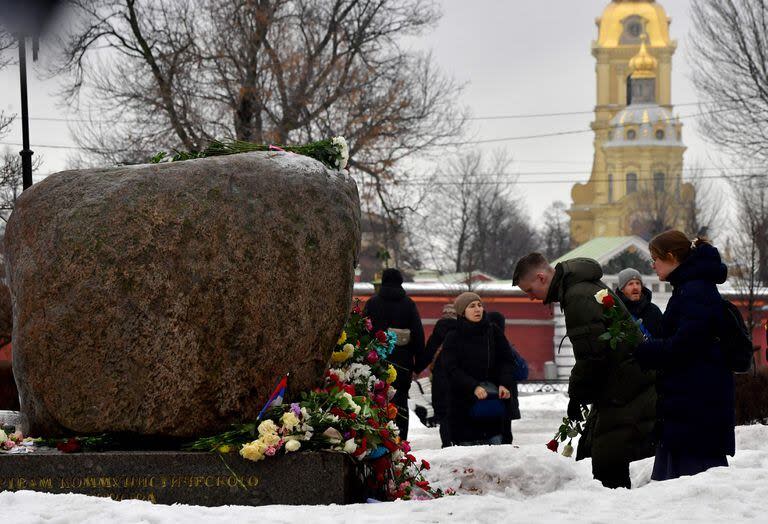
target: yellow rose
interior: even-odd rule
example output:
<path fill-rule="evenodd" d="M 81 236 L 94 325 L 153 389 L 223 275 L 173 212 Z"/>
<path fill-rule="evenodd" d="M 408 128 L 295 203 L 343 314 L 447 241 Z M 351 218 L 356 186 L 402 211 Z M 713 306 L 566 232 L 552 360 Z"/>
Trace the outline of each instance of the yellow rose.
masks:
<path fill-rule="evenodd" d="M 297 417 L 292 411 L 288 411 L 282 415 L 281 419 L 281 423 L 286 431 L 290 431 L 296 427 L 299 423 L 299 419 Z"/>
<path fill-rule="evenodd" d="M 337 342 L 337 345 L 342 345 L 347 339 L 347 335 L 345 331 L 342 331 L 342 332 Z"/>
<path fill-rule="evenodd" d="M 387 375 L 386 382 L 389 384 L 391 384 L 396 380 L 397 376 L 397 372 L 395 368 L 390 364 L 388 367 L 387 371 Z"/>
<path fill-rule="evenodd" d="M 289 441 L 285 443 L 285 448 L 286 452 L 292 452 L 296 451 L 301 447 L 301 443 L 297 440 L 289 440 Z"/>
<path fill-rule="evenodd" d="M 258 427 L 258 431 L 260 435 L 271 434 L 276 434 L 278 429 L 274 422 L 271 420 L 264 420 Z"/>
<path fill-rule="evenodd" d="M 258 461 L 263 459 L 267 446 L 260 440 L 256 440 L 244 445 L 243 446 L 240 451 L 241 456 L 247 460 Z"/>
<path fill-rule="evenodd" d="M 264 434 L 260 436 L 258 440 L 262 441 L 266 446 L 276 446 L 280 440 L 280 436 L 275 433 L 267 433 L 269 434 Z"/>

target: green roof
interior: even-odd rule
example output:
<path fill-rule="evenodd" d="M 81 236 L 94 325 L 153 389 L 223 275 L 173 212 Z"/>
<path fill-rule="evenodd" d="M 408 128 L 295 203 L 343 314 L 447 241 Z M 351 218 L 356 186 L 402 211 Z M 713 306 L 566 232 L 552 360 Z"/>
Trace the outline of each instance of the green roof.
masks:
<path fill-rule="evenodd" d="M 633 245 L 645 252 L 648 252 L 647 243 L 642 238 L 635 236 L 621 236 L 619 237 L 597 237 L 579 246 L 551 262 L 553 266 L 560 262 L 575 258 L 590 258 L 596 260 L 602 264 L 607 262 L 612 258 L 626 249 Z"/>

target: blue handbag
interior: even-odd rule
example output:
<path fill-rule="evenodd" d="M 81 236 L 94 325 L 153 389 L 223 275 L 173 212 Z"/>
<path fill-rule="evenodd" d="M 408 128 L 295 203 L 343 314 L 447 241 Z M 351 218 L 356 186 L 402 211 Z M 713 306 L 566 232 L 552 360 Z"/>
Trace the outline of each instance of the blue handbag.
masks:
<path fill-rule="evenodd" d="M 502 400 L 498 399 L 498 389 L 496 385 L 486 382 L 478 384 L 488 392 L 488 398 L 481 400 L 476 400 L 470 410 L 470 417 L 476 419 L 488 419 L 501 418 L 506 413 L 506 408 Z"/>

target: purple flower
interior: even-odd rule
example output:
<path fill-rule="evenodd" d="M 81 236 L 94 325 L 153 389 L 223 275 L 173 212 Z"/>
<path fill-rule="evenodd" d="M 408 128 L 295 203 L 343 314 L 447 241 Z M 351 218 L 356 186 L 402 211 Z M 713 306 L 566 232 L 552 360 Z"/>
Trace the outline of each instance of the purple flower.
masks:
<path fill-rule="evenodd" d="M 291 411 L 298 417 L 300 417 L 301 416 L 301 412 L 300 405 L 297 403 L 292 403 L 290 407 Z"/>

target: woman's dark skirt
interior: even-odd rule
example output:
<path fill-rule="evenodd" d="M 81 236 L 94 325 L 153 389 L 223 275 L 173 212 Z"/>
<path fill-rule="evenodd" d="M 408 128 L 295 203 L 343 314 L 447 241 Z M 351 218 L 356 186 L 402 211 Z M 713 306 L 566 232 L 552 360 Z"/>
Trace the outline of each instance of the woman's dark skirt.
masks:
<path fill-rule="evenodd" d="M 714 467 L 728 466 L 727 458 L 725 454 L 708 456 L 697 455 L 684 452 L 674 452 L 660 444 L 657 450 L 651 479 L 659 481 L 674 479 L 683 476 L 691 476 L 702 472 Z"/>

